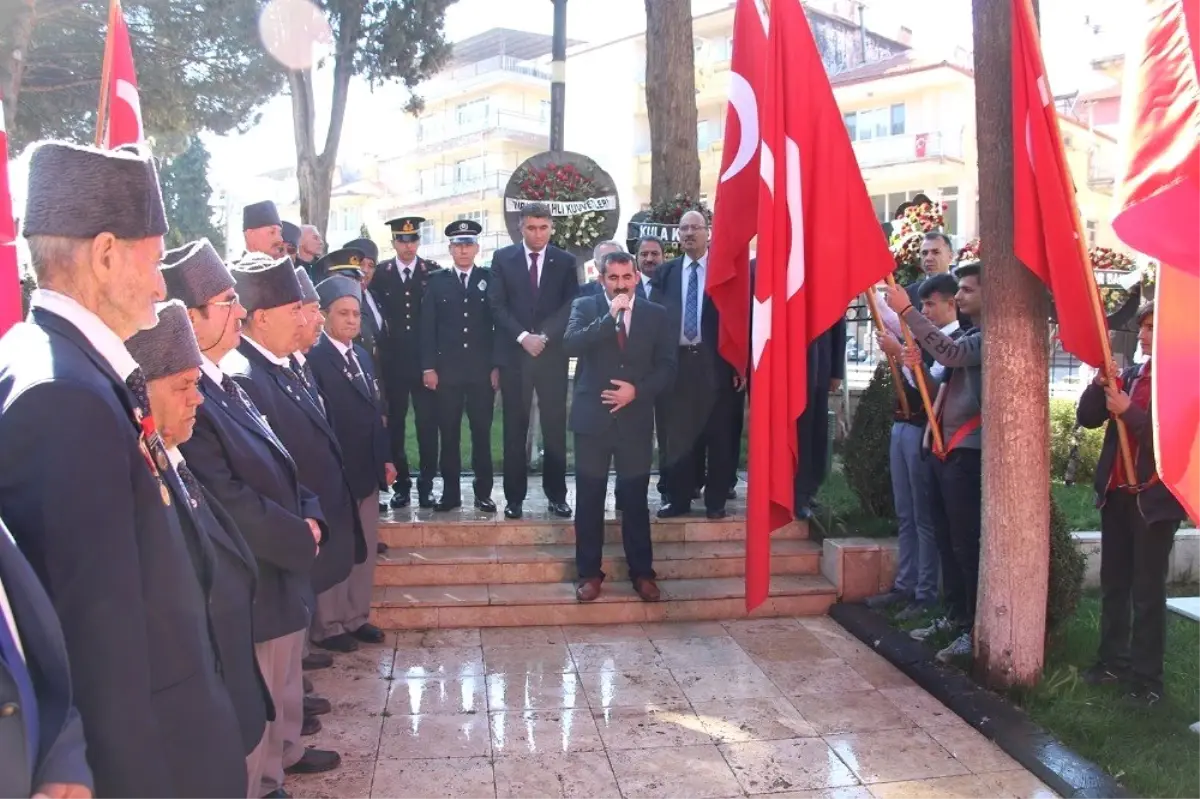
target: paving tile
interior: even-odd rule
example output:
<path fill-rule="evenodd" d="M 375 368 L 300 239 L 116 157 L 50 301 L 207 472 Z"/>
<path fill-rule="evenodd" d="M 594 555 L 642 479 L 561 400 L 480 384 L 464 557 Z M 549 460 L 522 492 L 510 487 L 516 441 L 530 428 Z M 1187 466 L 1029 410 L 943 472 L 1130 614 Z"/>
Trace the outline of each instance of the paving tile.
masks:
<path fill-rule="evenodd" d="M 369 714 L 335 704 L 333 712 L 320 717 L 322 728 L 317 734 L 303 738 L 304 745 L 338 752 L 344 762 L 363 761 L 374 762 L 378 754 L 384 715 L 380 712 Z"/>
<path fill-rule="evenodd" d="M 375 758 L 354 760 L 347 759 L 343 751 L 343 760 L 339 769 L 319 774 L 291 775 L 286 777 L 284 788 L 293 796 L 317 799 L 341 799 L 345 797 L 366 797 L 370 795 L 375 766 Z M 310 738 L 304 740 L 311 745 Z"/>
<path fill-rule="evenodd" d="M 383 799 L 495 799 L 495 788 L 492 763 L 485 757 L 412 760 L 380 760 L 376 767 L 371 795 Z M 365 795 L 360 793 L 344 793 L 345 797 Z"/>
<path fill-rule="evenodd" d="M 489 711 L 508 710 L 534 710 L 580 708 L 588 708 L 589 704 L 585 695 L 580 676 L 574 673 L 552 673 L 530 674 L 523 671 L 511 674 L 491 674 L 486 677 L 487 703 Z"/>
<path fill-rule="evenodd" d="M 849 786 L 845 787 L 830 788 L 773 793 L 769 795 L 769 799 L 873 799 L 873 795 L 866 786 Z"/>
<path fill-rule="evenodd" d="M 752 666 L 753 662 L 750 657 L 732 637 L 700 637 L 661 639 L 655 642 L 655 646 L 661 654 L 663 663 L 667 668 L 697 668 L 721 666 Z"/>
<path fill-rule="evenodd" d="M 402 630 L 397 633 L 397 648 L 474 647 L 481 647 L 481 635 L 479 629 L 471 628 L 435 628 L 424 630 Z"/>
<path fill-rule="evenodd" d="M 851 691 L 801 694 L 790 697 L 792 704 L 804 719 L 822 735 L 856 732 L 868 732 L 892 729 L 907 729 L 915 726 L 914 722 L 878 691 Z"/>
<path fill-rule="evenodd" d="M 1024 768 L 996 744 L 967 724 L 953 724 L 949 726 L 926 727 L 925 731 L 954 757 L 974 773 L 998 772 Z"/>
<path fill-rule="evenodd" d="M 668 670 L 659 668 L 648 668 L 639 670 L 619 672 L 614 671 L 585 673 L 580 676 L 589 704 L 594 709 L 613 707 L 635 707 L 676 703 L 682 704 L 688 701 L 681 688 Z"/>
<path fill-rule="evenodd" d="M 576 752 L 513 756 L 505 753 L 494 760 L 496 799 L 526 799 L 530 797 L 550 797 L 554 799 L 593 799 L 619 796 L 619 790 L 607 754 L 601 752 Z"/>
<path fill-rule="evenodd" d="M 804 693 L 819 693 L 862 690 L 869 691 L 874 687 L 860 676 L 841 659 L 790 662 L 786 661 L 760 661 L 759 665 L 766 674 L 784 694 L 789 695 Z"/>
<path fill-rule="evenodd" d="M 869 786 L 871 795 L 877 799 L 965 799 L 973 797 L 985 798 L 995 796 L 994 787 L 976 775 L 965 775 L 919 780 L 880 783 Z"/>
<path fill-rule="evenodd" d="M 600 751 L 604 748 L 590 709 L 586 708 L 494 712 L 489 714 L 492 748 L 495 757 L 512 754 L 528 755 L 562 753 L 581 751 Z"/>
<path fill-rule="evenodd" d="M 476 675 L 398 679 L 393 681 L 388 706 L 389 714 L 397 715 L 476 713 L 486 711 L 486 700 L 485 696 L 486 678 L 481 675 Z"/>
<path fill-rule="evenodd" d="M 691 703 L 728 700 L 780 697 L 780 691 L 761 669 L 754 665 L 748 665 L 696 668 L 672 668 L 671 673 Z"/>
<path fill-rule="evenodd" d="M 699 703 L 693 702 L 693 708 L 700 718 L 705 730 L 716 742 L 725 743 L 785 739 L 816 736 L 817 732 L 788 701 L 782 698 L 767 699 L 746 699 Z"/>
<path fill-rule="evenodd" d="M 741 795 L 739 784 L 721 754 L 713 745 L 697 745 L 665 750 L 632 750 L 609 752 L 609 758 L 624 799 L 676 799 L 683 796 L 692 799 L 716 799 Z"/>
<path fill-rule="evenodd" d="M 487 628 L 480 631 L 483 647 L 508 646 L 528 647 L 533 646 L 554 646 L 566 644 L 561 628 L 553 625 L 543 627 Z"/>
<path fill-rule="evenodd" d="M 612 643 L 626 641 L 646 640 L 648 636 L 642 625 L 636 624 L 614 624 L 612 625 L 575 625 L 563 626 L 562 630 L 568 643 Z"/>
<path fill-rule="evenodd" d="M 488 674 L 547 673 L 563 673 L 575 671 L 574 661 L 566 644 L 534 646 L 495 646 L 483 648 L 483 656 Z"/>
<path fill-rule="evenodd" d="M 391 681 L 373 675 L 365 676 L 356 676 L 344 673 L 339 674 L 328 671 L 311 676 L 315 694 L 329 700 L 336 707 L 352 707 L 363 713 L 381 713 L 386 706 L 391 686 Z"/>
<path fill-rule="evenodd" d="M 821 738 L 795 738 L 795 739 L 722 744 L 720 748 L 743 790 L 750 795 L 789 791 L 858 785 L 858 779 Z"/>
<path fill-rule="evenodd" d="M 967 726 L 955 713 L 919 686 L 882 689 L 878 692 L 893 703 L 897 708 L 921 727 L 948 726 L 955 724 Z"/>
<path fill-rule="evenodd" d="M 607 643 L 570 643 L 569 648 L 576 667 L 579 672 L 615 671 L 632 671 L 665 666 L 654 644 L 650 640 Z"/>
<path fill-rule="evenodd" d="M 728 632 L 720 622 L 712 621 L 698 621 L 694 622 L 647 622 L 640 625 L 649 638 L 653 640 L 683 638 L 716 637 L 728 636 Z"/>
<path fill-rule="evenodd" d="M 923 731 L 909 729 L 847 734 L 826 737 L 830 746 L 863 783 L 890 782 L 931 778 L 966 774 L 970 771 Z"/>
<path fill-rule="evenodd" d="M 439 677 L 457 677 L 484 674 L 483 650 L 478 647 L 435 647 L 428 648 L 396 649 L 393 673 L 395 679 Z"/>
<path fill-rule="evenodd" d="M 710 742 L 710 738 L 697 715 L 687 704 L 657 705 L 649 707 L 616 707 L 593 711 L 593 717 L 605 747 L 610 753 L 617 750 L 652 748 L 677 747 Z"/>
<path fill-rule="evenodd" d="M 1053 791 L 1030 772 L 1020 768 L 1020 770 L 990 773 L 978 775 L 983 781 L 994 789 L 987 796 L 1002 796 L 1011 799 L 1055 799 L 1056 795 Z"/>
<path fill-rule="evenodd" d="M 481 712 L 473 714 L 454 714 L 391 715 L 385 719 L 380 744 L 380 760 L 398 759 L 490 757 L 491 751 L 487 713 Z"/>

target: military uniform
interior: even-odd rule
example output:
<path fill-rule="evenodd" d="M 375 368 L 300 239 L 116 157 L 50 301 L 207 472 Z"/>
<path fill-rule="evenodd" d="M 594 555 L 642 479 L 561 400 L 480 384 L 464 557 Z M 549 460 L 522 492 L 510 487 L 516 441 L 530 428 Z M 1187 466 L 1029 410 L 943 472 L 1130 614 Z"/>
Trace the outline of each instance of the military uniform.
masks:
<path fill-rule="evenodd" d="M 419 458 L 418 494 L 421 507 L 433 507 L 432 484 L 436 471 L 438 431 L 434 395 L 422 383 L 420 357 L 420 315 L 423 297 L 431 275 L 440 268 L 437 264 L 418 257 L 408 267 L 391 258 L 378 265 L 371 287 L 386 323 L 386 328 L 380 344 L 381 364 L 388 409 L 388 427 L 394 462 L 398 472 L 391 506 L 398 508 L 408 506 L 411 487 L 410 469 L 405 452 L 405 429 L 410 402 L 414 412 Z M 406 217 L 388 221 L 395 240 L 405 242 L 419 241 L 421 217 Z"/>
<path fill-rule="evenodd" d="M 471 434 L 475 506 L 486 512 L 494 512 L 497 505 L 489 498 L 493 487 L 493 467 L 491 449 L 491 431 L 495 398 L 492 376 L 496 363 L 494 348 L 494 325 L 488 299 L 488 288 L 491 278 L 490 270 L 473 265 L 464 270 L 456 264 L 431 276 L 424 296 L 421 317 L 421 365 L 425 376 L 436 371 L 437 379 L 435 397 L 441 442 L 441 471 L 445 489 L 435 509 L 446 511 L 460 506 L 461 445 L 461 422 L 465 410 Z M 481 226 L 472 220 L 457 220 L 445 229 L 452 245 L 476 245 Z"/>

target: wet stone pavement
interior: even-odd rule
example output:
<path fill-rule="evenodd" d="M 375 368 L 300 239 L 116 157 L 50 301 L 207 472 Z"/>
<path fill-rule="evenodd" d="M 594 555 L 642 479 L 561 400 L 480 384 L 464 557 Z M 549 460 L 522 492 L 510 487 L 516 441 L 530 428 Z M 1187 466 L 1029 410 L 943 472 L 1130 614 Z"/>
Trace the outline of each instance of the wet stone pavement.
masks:
<path fill-rule="evenodd" d="M 333 713 L 322 717 L 323 730 L 304 743 L 338 750 L 344 759 L 341 768 L 328 774 L 288 778 L 287 789 L 297 797 L 592 797 L 720 799 L 760 795 L 846 799 L 909 797 L 1052 797 L 1053 793 L 1003 752 L 829 618 L 809 618 L 603 626 L 417 630 L 389 633 L 388 643 L 337 656 L 333 668 L 308 673 L 318 692 L 333 703 Z"/>

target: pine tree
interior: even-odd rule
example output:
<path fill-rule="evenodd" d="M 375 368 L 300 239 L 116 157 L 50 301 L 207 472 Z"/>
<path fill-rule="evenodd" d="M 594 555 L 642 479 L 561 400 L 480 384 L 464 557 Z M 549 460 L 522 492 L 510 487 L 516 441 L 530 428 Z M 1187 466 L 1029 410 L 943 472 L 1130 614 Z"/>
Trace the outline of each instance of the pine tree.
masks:
<path fill-rule="evenodd" d="M 212 191 L 208 180 L 207 171 L 210 158 L 208 151 L 199 137 L 193 137 L 185 150 L 177 156 L 165 160 L 160 169 L 160 178 L 169 226 L 164 245 L 170 249 L 200 238 L 208 238 L 217 252 L 225 252 L 225 238 L 223 232 L 213 221 L 213 210 L 210 205 Z"/>

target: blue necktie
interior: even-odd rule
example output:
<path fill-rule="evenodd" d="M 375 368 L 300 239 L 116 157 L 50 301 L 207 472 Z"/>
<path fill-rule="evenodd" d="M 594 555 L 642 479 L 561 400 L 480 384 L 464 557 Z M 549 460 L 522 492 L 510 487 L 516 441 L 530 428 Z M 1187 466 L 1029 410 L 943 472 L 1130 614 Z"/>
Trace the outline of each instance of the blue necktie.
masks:
<path fill-rule="evenodd" d="M 31 677 L 6 620 L 0 617 L 0 662 L 6 665 L 17 687 L 21 713 L 25 723 L 27 734 L 28 754 L 32 773 L 35 769 L 39 745 L 39 720 L 36 696 Z"/>
<path fill-rule="evenodd" d="M 686 340 L 690 343 L 694 343 L 699 336 L 698 315 L 699 298 L 698 281 L 698 262 L 693 261 L 688 267 L 689 272 L 685 303 L 683 332 Z"/>

